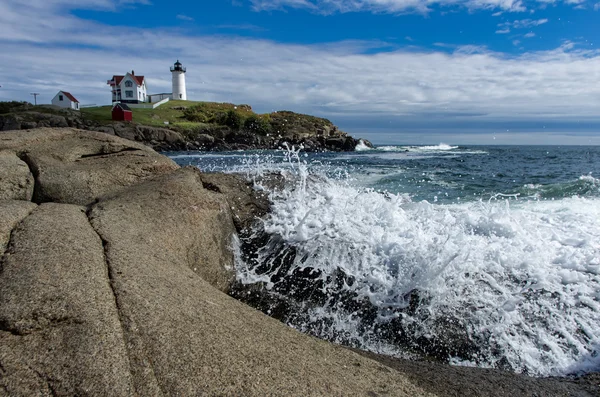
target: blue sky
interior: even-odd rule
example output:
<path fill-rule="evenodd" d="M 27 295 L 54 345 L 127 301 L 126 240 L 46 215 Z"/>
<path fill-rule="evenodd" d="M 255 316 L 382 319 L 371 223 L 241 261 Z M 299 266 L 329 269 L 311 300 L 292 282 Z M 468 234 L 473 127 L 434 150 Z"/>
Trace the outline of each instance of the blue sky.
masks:
<path fill-rule="evenodd" d="M 110 92 L 106 79 L 133 69 L 148 78 L 149 93 L 170 91 L 169 67 L 178 57 L 187 67 L 188 99 L 250 103 L 258 113 L 284 109 L 328 117 L 346 131 L 369 138 L 377 143 L 529 144 L 600 144 L 600 47 L 600 0 L 547 0 L 541 1 L 495 0 L 223 0 L 192 2 L 153 0 L 31 0 L 26 8 L 21 0 L 1 0 L 0 5 L 0 49 L 4 55 L 0 61 L 0 100 L 31 100 L 30 92 L 40 92 L 39 102 L 48 102 L 59 89 L 72 92 L 84 104 L 109 104 Z"/>

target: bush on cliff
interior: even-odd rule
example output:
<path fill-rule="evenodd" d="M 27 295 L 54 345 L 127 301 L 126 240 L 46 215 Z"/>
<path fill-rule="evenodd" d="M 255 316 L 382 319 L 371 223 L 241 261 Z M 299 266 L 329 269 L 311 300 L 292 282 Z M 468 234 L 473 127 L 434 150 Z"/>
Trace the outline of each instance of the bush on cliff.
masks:
<path fill-rule="evenodd" d="M 268 115 L 260 116 L 255 115 L 251 115 L 245 120 L 244 125 L 244 131 L 255 134 L 264 136 L 268 134 L 272 131 L 272 127 L 270 123 L 270 118 Z"/>
<path fill-rule="evenodd" d="M 242 115 L 236 111 L 231 109 L 226 112 L 220 113 L 217 119 L 217 124 L 225 125 L 235 130 L 239 130 L 244 124 L 244 119 Z"/>
<path fill-rule="evenodd" d="M 241 105 L 237 106 L 232 104 L 222 103 L 201 102 L 194 106 L 189 107 L 183 110 L 183 118 L 190 122 L 194 122 L 225 125 L 239 129 L 243 124 L 243 120 L 249 115 L 254 115 L 249 105 Z"/>
<path fill-rule="evenodd" d="M 13 101 L 8 101 L 4 102 L 0 102 L 0 114 L 6 114 L 15 111 L 19 111 L 24 110 L 29 107 L 31 106 L 31 104 L 27 102 Z"/>

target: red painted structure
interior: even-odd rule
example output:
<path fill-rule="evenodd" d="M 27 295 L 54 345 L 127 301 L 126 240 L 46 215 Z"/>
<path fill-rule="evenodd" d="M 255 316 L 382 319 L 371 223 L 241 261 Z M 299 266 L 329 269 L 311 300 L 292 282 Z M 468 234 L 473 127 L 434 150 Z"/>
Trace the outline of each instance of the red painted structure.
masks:
<path fill-rule="evenodd" d="M 112 111 L 112 120 L 115 121 L 127 121 L 131 122 L 132 120 L 132 112 L 130 108 L 125 104 L 121 103 L 117 103 L 113 106 Z"/>

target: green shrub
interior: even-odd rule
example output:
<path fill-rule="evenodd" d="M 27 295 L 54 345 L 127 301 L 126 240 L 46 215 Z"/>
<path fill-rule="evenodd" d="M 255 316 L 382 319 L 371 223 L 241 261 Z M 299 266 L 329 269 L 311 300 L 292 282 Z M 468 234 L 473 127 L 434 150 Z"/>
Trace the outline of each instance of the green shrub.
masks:
<path fill-rule="evenodd" d="M 4 102 L 0 102 L 0 114 L 4 114 L 9 113 L 15 111 L 20 111 L 28 107 L 28 106 L 32 106 L 31 104 L 27 102 L 11 101 L 6 101 Z"/>
<path fill-rule="evenodd" d="M 269 134 L 272 130 L 271 124 L 269 123 L 268 118 L 263 116 L 251 115 L 245 120 L 244 125 L 244 129 L 249 132 L 259 135 L 265 135 Z"/>
<path fill-rule="evenodd" d="M 232 109 L 231 109 L 221 115 L 219 124 L 225 125 L 237 130 L 241 128 L 244 123 L 243 117 L 239 113 Z"/>

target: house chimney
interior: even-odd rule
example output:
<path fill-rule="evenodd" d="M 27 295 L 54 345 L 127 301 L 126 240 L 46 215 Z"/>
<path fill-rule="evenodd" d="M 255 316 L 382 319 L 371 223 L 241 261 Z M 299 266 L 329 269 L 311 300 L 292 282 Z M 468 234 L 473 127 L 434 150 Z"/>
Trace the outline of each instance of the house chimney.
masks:
<path fill-rule="evenodd" d="M 133 69 L 131 74 L 134 75 L 135 75 L 134 71 Z"/>

